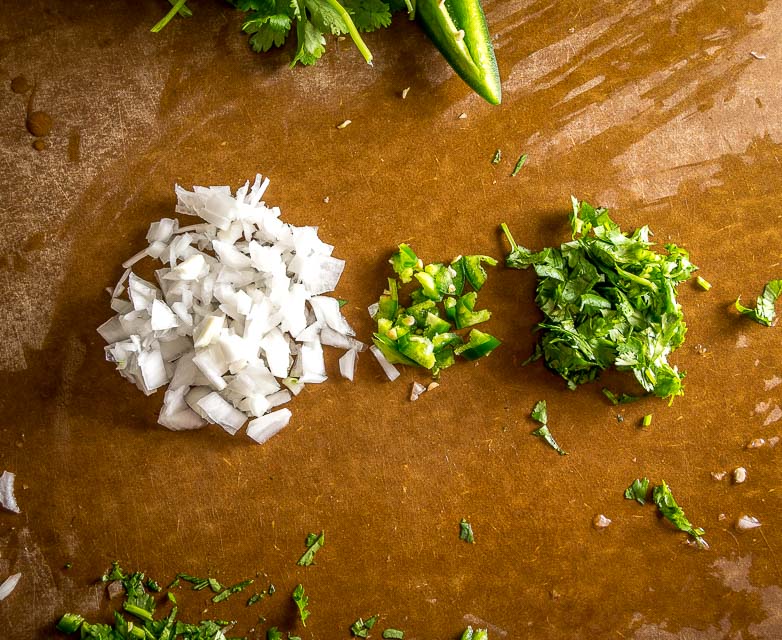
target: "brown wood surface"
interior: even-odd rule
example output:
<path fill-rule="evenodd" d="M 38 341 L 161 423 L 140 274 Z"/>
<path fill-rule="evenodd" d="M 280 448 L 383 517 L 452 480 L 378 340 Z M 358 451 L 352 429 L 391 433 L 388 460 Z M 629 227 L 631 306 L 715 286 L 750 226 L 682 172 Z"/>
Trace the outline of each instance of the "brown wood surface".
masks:
<path fill-rule="evenodd" d="M 459 81 L 415 25 L 397 16 L 391 29 L 366 37 L 376 62 L 369 68 L 349 42 L 333 42 L 317 67 L 290 70 L 291 46 L 262 56 L 250 52 L 236 12 L 215 2 L 192 2 L 193 18 L 176 20 L 158 36 L 148 30 L 168 6 L 162 1 L 92 3 L 31 1 L 5 4 L 0 14 L 0 208 L 3 224 L 0 278 L 0 468 L 15 472 L 21 515 L 0 513 L 0 579 L 21 570 L 20 586 L 0 607 L 0 638 L 52 638 L 58 616 L 70 609 L 107 622 L 114 606 L 94 581 L 114 559 L 166 582 L 178 571 L 215 576 L 227 584 L 258 575 L 257 585 L 276 584 L 278 594 L 249 609 L 243 596 L 207 608 L 206 593 L 177 592 L 184 618 L 236 618 L 235 634 L 258 638 L 273 624 L 307 638 L 346 639 L 357 616 L 383 615 L 373 637 L 386 627 L 403 628 L 411 639 L 455 638 L 467 624 L 489 625 L 491 638 L 782 639 L 780 446 L 746 449 L 752 438 L 782 435 L 781 328 L 763 328 L 729 309 L 738 294 L 752 301 L 767 280 L 780 276 L 782 1 L 486 1 L 505 93 L 501 107 L 487 106 Z M 258 171 L 273 179 L 267 197 L 291 223 L 316 225 L 348 265 L 337 295 L 350 301 L 344 312 L 365 340 L 373 328 L 365 310 L 381 291 L 393 246 L 406 240 L 428 261 L 474 252 L 504 255 L 497 225 L 506 220 L 521 243 L 534 248 L 566 240 L 569 194 L 609 206 L 624 227 L 649 223 L 659 240 L 683 244 L 714 287 L 708 294 L 687 283 L 680 294 L 690 333 L 672 361 L 687 372 L 686 395 L 672 404 L 650 399 L 618 409 L 605 403 L 600 386 L 633 391 L 633 381 L 614 373 L 573 393 L 539 363 L 521 369 L 535 342 L 534 273 L 493 268 L 481 299 L 495 313 L 488 328 L 505 342 L 489 359 L 446 370 L 440 387 L 412 404 L 407 398 L 416 370 L 389 384 L 369 355 L 361 355 L 355 384 L 338 378 L 336 350 L 328 351 L 329 382 L 308 387 L 292 404 L 291 425 L 263 447 L 217 428 L 174 434 L 155 424 L 162 394 L 145 397 L 111 369 L 95 328 L 111 315 L 104 290 L 121 275 L 120 263 L 142 247 L 149 222 L 174 213 L 173 185 L 241 184 Z M 705 527 L 711 551 L 698 552 L 650 509 L 623 499 L 625 486 L 640 475 L 668 482 L 694 524 Z M 531 435 L 530 408 L 547 398 L 552 430 L 570 455 L 562 459 Z M 24 124 L 27 109 L 50 113 L 54 127 L 39 152 Z M 296 567 L 307 532 L 325 529 L 327 540 L 313 567 Z M 312 599 L 307 627 L 296 626 L 290 592 L 301 581 Z M 714 481 L 709 474 L 743 465 L 749 474 L 745 485 Z M 760 518 L 762 529 L 740 534 L 733 526 L 744 512 Z M 12 93 L 10 80 L 23 74 L 35 87 L 33 95 Z M 475 546 L 458 541 L 460 518 L 473 522 Z M 508 174 L 521 151 L 530 159 L 516 179 Z M 605 531 L 591 525 L 599 512 L 614 520 Z M 651 428 L 637 428 L 645 413 L 655 414 Z M 489 162 L 497 148 L 504 154 L 499 167 Z"/>

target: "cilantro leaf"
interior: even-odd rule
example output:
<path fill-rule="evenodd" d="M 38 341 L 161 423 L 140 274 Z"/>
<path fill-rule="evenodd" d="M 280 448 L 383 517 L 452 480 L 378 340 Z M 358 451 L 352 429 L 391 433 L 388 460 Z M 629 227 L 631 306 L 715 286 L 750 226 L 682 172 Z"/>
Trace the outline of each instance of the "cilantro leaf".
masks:
<path fill-rule="evenodd" d="M 306 594 L 302 585 L 298 584 L 294 590 L 292 596 L 293 601 L 296 603 L 302 623 L 306 627 L 306 620 L 312 613 L 306 609 L 309 603 L 309 598 Z"/>
<path fill-rule="evenodd" d="M 378 0 L 343 0 L 342 4 L 350 14 L 358 30 L 364 32 L 369 32 L 390 26 L 391 22 L 391 9 L 388 3 Z"/>
<path fill-rule="evenodd" d="M 532 411 L 531 416 L 534 420 L 542 424 L 542 425 L 546 425 L 548 421 L 547 410 L 547 404 L 545 400 L 541 400 L 537 402 Z"/>
<path fill-rule="evenodd" d="M 460 531 L 459 538 L 467 543 L 474 544 L 474 535 L 471 524 L 467 520 L 463 518 L 460 523 Z"/>
<path fill-rule="evenodd" d="M 306 541 L 307 549 L 297 562 L 297 565 L 302 566 L 310 566 L 313 562 L 316 554 L 325 543 L 325 531 L 321 531 L 320 535 L 312 533 L 308 534 Z"/>
<path fill-rule="evenodd" d="M 646 501 L 647 493 L 648 495 L 649 480 L 646 476 L 642 479 L 635 479 L 630 486 L 625 490 L 624 495 L 625 498 L 631 500 L 636 500 L 639 504 L 644 505 Z"/>
<path fill-rule="evenodd" d="M 279 631 L 277 627 L 272 627 L 267 630 L 266 637 L 267 640 L 283 640 L 283 634 Z"/>
<path fill-rule="evenodd" d="M 312 23 L 317 29 L 323 33 L 329 33 L 333 35 L 341 35 L 348 32 L 348 28 L 344 20 L 338 11 L 330 4 L 324 0 L 304 0 L 305 5 L 310 15 L 310 19 Z"/>
<path fill-rule="evenodd" d="M 298 19 L 297 24 L 297 30 L 298 46 L 295 56 L 290 65 L 292 68 L 298 61 L 305 65 L 312 65 L 321 57 L 325 50 L 326 41 L 321 32 L 308 20 Z"/>
<path fill-rule="evenodd" d="M 776 318 L 775 304 L 777 300 L 782 292 L 782 279 L 778 280 L 771 280 L 765 285 L 762 294 L 756 299 L 756 306 L 754 309 L 743 306 L 740 302 L 740 297 L 735 301 L 735 307 L 741 314 L 746 315 L 756 322 L 765 326 L 770 327 Z"/>
<path fill-rule="evenodd" d="M 559 445 L 554 438 L 549 429 L 547 422 L 548 418 L 547 411 L 547 405 L 545 399 L 537 402 L 531 413 L 531 417 L 536 421 L 540 423 L 541 427 L 532 431 L 532 434 L 542 439 L 557 452 L 560 456 L 569 455 Z"/>
<path fill-rule="evenodd" d="M 698 540 L 704 535 L 705 531 L 701 528 L 695 528 L 687 518 L 682 509 L 675 500 L 670 489 L 663 480 L 660 485 L 654 487 L 653 492 L 653 500 L 661 514 L 680 530 L 689 534 Z"/>

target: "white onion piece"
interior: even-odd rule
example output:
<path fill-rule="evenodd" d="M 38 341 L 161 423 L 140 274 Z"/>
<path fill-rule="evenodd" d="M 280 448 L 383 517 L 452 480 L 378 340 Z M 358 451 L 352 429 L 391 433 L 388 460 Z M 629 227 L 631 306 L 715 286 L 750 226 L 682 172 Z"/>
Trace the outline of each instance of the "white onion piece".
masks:
<path fill-rule="evenodd" d="M 291 393 L 287 390 L 283 389 L 265 397 L 269 404 L 269 408 L 273 408 L 279 406 L 288 402 L 291 400 Z"/>
<path fill-rule="evenodd" d="M 324 382 L 326 375 L 322 344 L 335 345 L 355 353 L 341 358 L 340 371 L 353 375 L 356 354 L 367 347 L 353 338 L 354 332 L 341 313 L 338 301 L 320 294 L 334 290 L 346 265 L 332 254 L 335 247 L 320 240 L 316 226 L 297 227 L 281 221 L 279 208 L 267 206 L 261 199 L 270 181 L 258 175 L 252 185 L 247 181 L 233 196 L 229 186 L 195 187 L 190 192 L 176 185 L 177 213 L 200 217 L 194 224 L 181 227 L 176 219 L 164 218 L 151 224 L 147 233 L 147 247 L 131 258 L 126 265 L 147 258 L 162 263 L 153 271 L 159 287 L 126 269 L 116 286 L 109 290 L 112 309 L 118 314 L 98 329 L 107 342 L 106 359 L 114 363 L 119 373 L 148 395 L 168 384 L 159 416 L 159 423 L 172 430 L 190 430 L 215 421 L 233 434 L 247 418 L 258 418 L 297 395 L 307 382 Z"/>
<path fill-rule="evenodd" d="M 232 435 L 236 433 L 247 420 L 246 415 L 234 407 L 216 392 L 211 392 L 198 401 L 198 405 L 210 420 L 222 426 L 226 431 Z"/>
<path fill-rule="evenodd" d="M 421 395 L 426 391 L 426 387 L 416 381 L 413 384 L 411 389 L 410 400 L 413 401 L 417 401 Z"/>
<path fill-rule="evenodd" d="M 760 521 L 756 517 L 747 515 L 742 515 L 736 523 L 736 528 L 740 531 L 745 531 L 754 529 L 760 527 L 761 525 Z"/>
<path fill-rule="evenodd" d="M 7 510 L 19 514 L 20 510 L 16 501 L 14 493 L 14 488 L 15 474 L 4 470 L 1 476 L 0 474 L 0 505 Z"/>
<path fill-rule="evenodd" d="M 16 587 L 21 577 L 22 573 L 17 573 L 8 577 L 0 586 L 0 601 L 6 599 L 13 591 Z"/>
<path fill-rule="evenodd" d="M 357 358 L 357 351 L 354 349 L 349 349 L 339 360 L 340 374 L 345 378 L 353 382 Z"/>
<path fill-rule="evenodd" d="M 291 412 L 288 408 L 283 408 L 252 420 L 249 424 L 247 430 L 247 435 L 260 444 L 262 444 L 281 430 L 289 423 L 291 416 Z"/>
<path fill-rule="evenodd" d="M 367 308 L 370 318 L 374 319 L 379 309 L 379 302 L 378 304 L 377 302 L 372 304 Z"/>
<path fill-rule="evenodd" d="M 380 365 L 386 375 L 390 381 L 397 379 L 400 375 L 399 371 L 386 358 L 377 346 L 374 345 L 370 346 L 370 350 Z"/>

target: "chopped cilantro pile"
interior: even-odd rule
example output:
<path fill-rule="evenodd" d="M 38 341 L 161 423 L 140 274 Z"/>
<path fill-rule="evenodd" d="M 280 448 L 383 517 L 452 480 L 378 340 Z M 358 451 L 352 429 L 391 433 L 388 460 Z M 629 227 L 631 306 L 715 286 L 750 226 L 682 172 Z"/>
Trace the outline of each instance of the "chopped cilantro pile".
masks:
<path fill-rule="evenodd" d="M 89 623 L 82 616 L 72 613 L 65 613 L 56 625 L 58 630 L 67 634 L 80 633 L 80 637 L 98 640 L 116 640 L 122 638 L 144 640 L 173 640 L 177 638 L 184 640 L 226 640 L 224 629 L 232 623 L 220 620 L 210 620 L 202 621 L 197 624 L 190 624 L 177 620 L 178 609 L 175 602 L 167 616 L 155 619 L 156 603 L 153 596 L 145 590 L 150 584 L 157 585 L 153 580 L 145 582 L 145 573 L 138 572 L 125 574 L 116 561 L 110 570 L 102 578 L 103 582 L 120 581 L 125 591 L 125 600 L 122 606 L 123 610 L 135 619 L 128 620 L 120 611 L 114 611 L 114 624 Z"/>
<path fill-rule="evenodd" d="M 474 360 L 487 355 L 501 343 L 498 339 L 473 327 L 466 341 L 457 331 L 475 326 L 488 320 L 492 314 L 486 309 L 476 310 L 477 295 L 488 277 L 482 263 L 494 266 L 497 261 L 487 255 L 458 256 L 448 265 L 442 263 L 424 264 L 407 244 L 401 244 L 389 261 L 403 284 L 415 281 L 418 286 L 410 293 L 410 303 L 406 308 L 401 304 L 398 280 L 394 278 L 388 278 L 388 288 L 379 299 L 373 318 L 377 323 L 377 331 L 373 336 L 373 341 L 389 362 L 426 368 L 436 376 L 444 369 L 454 364 L 457 355 L 469 360 Z M 473 290 L 465 293 L 468 284 Z"/>
<path fill-rule="evenodd" d="M 573 212 L 570 218 L 573 239 L 557 248 L 546 248 L 536 253 L 516 244 L 505 223 L 501 226 L 512 247 L 506 261 L 508 266 L 521 269 L 534 268 L 538 276 L 536 302 L 546 318 L 538 324 L 541 334 L 533 359 L 541 357 L 549 368 L 564 378 L 571 389 L 595 379 L 603 371 L 613 366 L 620 370 L 632 372 L 643 389 L 660 397 L 672 399 L 683 394 L 682 382 L 684 375 L 668 362 L 668 356 L 685 341 L 686 326 L 676 296 L 677 286 L 688 279 L 696 268 L 690 261 L 687 251 L 673 244 L 666 244 L 664 252 L 654 251 L 648 227 L 644 226 L 627 235 L 610 218 L 605 208 L 597 208 L 573 198 Z"/>
<path fill-rule="evenodd" d="M 735 307 L 741 314 L 746 315 L 756 322 L 765 326 L 770 327 L 776 318 L 775 305 L 776 302 L 782 292 L 782 280 L 772 280 L 765 285 L 762 294 L 757 298 L 755 309 L 743 306 L 740 302 L 740 298 L 736 300 Z"/>
<path fill-rule="evenodd" d="M 567 455 L 567 452 L 562 449 L 556 441 L 550 431 L 548 426 L 547 405 L 545 399 L 537 402 L 530 416 L 542 426 L 532 432 L 532 434 L 542 439 L 561 456 Z"/>

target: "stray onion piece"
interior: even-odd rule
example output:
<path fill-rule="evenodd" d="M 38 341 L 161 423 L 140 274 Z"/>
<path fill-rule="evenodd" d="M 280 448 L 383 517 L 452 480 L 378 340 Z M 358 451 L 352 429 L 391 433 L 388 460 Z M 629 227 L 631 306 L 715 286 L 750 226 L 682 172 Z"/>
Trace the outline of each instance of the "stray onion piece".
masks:
<path fill-rule="evenodd" d="M 196 187 L 190 192 L 176 185 L 176 213 L 197 218 L 194 225 L 180 227 L 177 219 L 164 218 L 151 224 L 147 235 L 148 247 L 122 264 L 126 271 L 111 292 L 111 307 L 117 314 L 97 329 L 107 343 L 106 357 L 122 374 L 148 396 L 168 384 L 158 422 L 173 431 L 196 429 L 214 422 L 233 435 L 251 418 L 246 434 L 261 444 L 288 424 L 292 414 L 288 409 L 271 410 L 287 402 L 308 383 L 321 383 L 327 379 L 322 347 L 329 344 L 350 353 L 339 367 L 343 376 L 352 380 L 357 352 L 366 349 L 341 313 L 338 299 L 322 295 L 336 289 L 345 261 L 332 257 L 333 246 L 319 240 L 317 226 L 296 227 L 280 220 L 280 208 L 267 206 L 262 199 L 270 180 L 257 175 L 252 186 L 248 182 L 233 194 L 229 186 Z M 157 285 L 143 279 L 131 271 L 135 264 L 148 256 L 163 263 L 154 273 Z"/>

